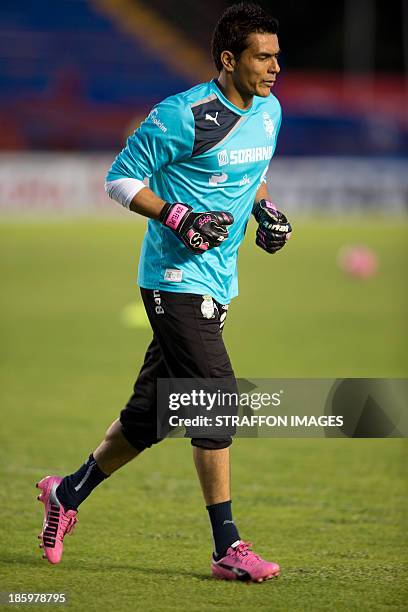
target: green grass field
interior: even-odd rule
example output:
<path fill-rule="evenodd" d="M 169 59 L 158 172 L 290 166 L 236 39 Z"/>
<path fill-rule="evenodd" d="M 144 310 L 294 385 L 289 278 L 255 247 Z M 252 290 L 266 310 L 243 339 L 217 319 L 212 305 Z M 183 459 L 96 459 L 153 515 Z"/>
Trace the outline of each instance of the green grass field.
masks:
<path fill-rule="evenodd" d="M 282 577 L 261 585 L 217 582 L 209 576 L 210 535 L 209 524 L 190 457 L 189 441 L 171 439 L 147 452 L 112 477 L 81 507 L 76 534 L 67 540 L 63 564 L 53 567 L 42 561 L 37 539 L 43 517 L 34 483 L 47 473 L 69 473 L 87 457 L 128 397 L 151 334 L 146 327 L 125 327 L 122 309 L 139 298 L 134 278 L 144 224 L 131 216 L 125 220 L 13 223 L 0 224 L 2 296 L 1 313 L 2 328 L 1 401 L 3 420 L 0 454 L 2 475 L 0 591 L 68 592 L 70 610 L 243 610 L 249 608 L 278 611 L 353 610 L 405 610 L 407 605 L 406 570 L 407 555 L 406 476 L 407 446 L 402 440 L 288 439 L 237 439 L 232 447 L 234 513 L 243 537 L 255 542 L 257 551 L 281 563 Z M 361 223 L 298 223 L 293 240 L 284 252 L 272 257 L 253 246 L 251 227 L 240 253 L 240 296 L 231 307 L 224 334 L 237 375 L 251 377 L 407 377 L 407 223 L 381 223 L 365 220 Z M 378 276 L 366 282 L 346 278 L 336 267 L 336 250 L 343 244 L 363 243 L 376 250 L 381 262 Z"/>

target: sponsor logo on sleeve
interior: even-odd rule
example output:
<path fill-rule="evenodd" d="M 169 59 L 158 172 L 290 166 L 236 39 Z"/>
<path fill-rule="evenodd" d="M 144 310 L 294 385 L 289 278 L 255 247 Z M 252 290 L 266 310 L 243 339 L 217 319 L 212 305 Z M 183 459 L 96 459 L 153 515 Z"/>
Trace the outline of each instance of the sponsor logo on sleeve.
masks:
<path fill-rule="evenodd" d="M 158 113 L 158 109 L 154 107 L 148 116 L 153 123 L 154 124 L 163 132 L 166 133 L 168 129 L 166 125 L 159 119 Z"/>

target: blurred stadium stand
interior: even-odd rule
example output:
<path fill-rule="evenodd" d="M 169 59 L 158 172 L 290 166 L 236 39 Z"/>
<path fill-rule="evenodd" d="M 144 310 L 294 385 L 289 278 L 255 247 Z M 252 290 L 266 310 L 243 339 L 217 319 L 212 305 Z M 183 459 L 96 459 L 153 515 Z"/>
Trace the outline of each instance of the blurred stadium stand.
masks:
<path fill-rule="evenodd" d="M 92 3 L 81 0 L 44 0 L 40 2 L 3 0 L 1 10 L 0 33 L 0 60 L 2 67 L 0 74 L 0 121 L 7 129 L 0 132 L 0 149 L 23 149 L 94 150 L 116 147 L 123 141 L 124 129 L 135 116 L 145 112 L 154 102 L 174 92 L 189 88 L 190 81 L 170 68 L 167 63 L 146 49 L 142 41 L 119 29 L 109 16 L 95 9 Z"/>
<path fill-rule="evenodd" d="M 228 3 L 209 0 L 205 4 L 188 0 L 181 4 L 175 0 L 151 0 L 141 3 L 135 0 L 43 0 L 39 2 L 2 0 L 0 27 L 0 119 L 4 127 L 0 134 L 0 148 L 4 150 L 34 149 L 47 150 L 97 150 L 116 149 L 123 143 L 125 131 L 130 131 L 157 101 L 175 92 L 185 89 L 215 73 L 211 66 L 209 42 L 216 18 Z M 283 105 L 285 120 L 277 151 L 284 155 L 361 155 L 402 156 L 408 153 L 407 87 L 402 75 L 357 75 L 345 76 L 338 72 L 299 72 L 300 58 L 288 55 L 297 70 L 287 66 L 284 49 L 282 71 L 276 93 Z M 339 14 L 338 6 L 329 23 L 338 37 Z M 311 62 L 316 62 L 316 33 L 311 48 Z M 284 28 L 293 27 L 285 13 Z M 284 9 L 276 1 L 278 17 Z M 296 31 L 299 36 L 299 23 L 293 19 Z M 302 63 L 307 66 L 307 49 Z"/>
<path fill-rule="evenodd" d="M 103 190 L 103 177 L 112 158 L 155 103 L 166 97 L 217 75 L 210 56 L 210 39 L 216 20 L 230 2 L 223 0 L 80 0 L 18 0 L 2 0 L 0 16 L 0 212 L 8 214 L 44 211 L 84 214 L 110 208 Z M 278 143 L 277 156 L 268 174 L 280 202 L 290 210 L 301 207 L 340 211 L 342 206 L 380 210 L 383 205 L 396 212 L 408 208 L 408 187 L 405 168 L 408 151 L 408 50 L 405 3 L 378 0 L 344 0 L 338 3 L 273 1 L 257 0 L 280 19 L 281 72 L 274 92 L 282 103 L 284 119 Z"/>

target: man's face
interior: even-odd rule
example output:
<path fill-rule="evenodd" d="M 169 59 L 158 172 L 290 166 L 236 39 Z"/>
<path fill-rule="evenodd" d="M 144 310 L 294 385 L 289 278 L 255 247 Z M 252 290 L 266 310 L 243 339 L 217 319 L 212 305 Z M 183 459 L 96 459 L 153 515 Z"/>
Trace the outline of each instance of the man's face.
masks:
<path fill-rule="evenodd" d="M 277 57 L 279 53 L 279 46 L 277 34 L 266 34 L 253 33 L 248 38 L 248 45 L 241 55 L 232 74 L 232 78 L 237 89 L 241 93 L 247 95 L 255 95 L 263 97 L 267 97 L 276 80 L 277 75 L 280 71 Z"/>

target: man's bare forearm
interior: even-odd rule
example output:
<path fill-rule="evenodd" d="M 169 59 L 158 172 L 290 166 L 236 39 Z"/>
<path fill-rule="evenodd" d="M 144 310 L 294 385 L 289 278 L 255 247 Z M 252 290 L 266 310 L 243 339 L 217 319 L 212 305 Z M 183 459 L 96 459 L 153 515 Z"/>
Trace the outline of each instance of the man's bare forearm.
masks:
<path fill-rule="evenodd" d="M 268 192 L 267 184 L 264 182 L 262 182 L 256 193 L 255 197 L 254 202 L 255 203 L 261 200 L 261 199 L 270 200 L 270 196 Z"/>
<path fill-rule="evenodd" d="M 161 211 L 165 203 L 165 201 L 158 197 L 153 191 L 147 187 L 142 189 L 134 196 L 130 204 L 130 210 L 134 212 L 153 219 L 158 219 Z"/>

